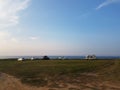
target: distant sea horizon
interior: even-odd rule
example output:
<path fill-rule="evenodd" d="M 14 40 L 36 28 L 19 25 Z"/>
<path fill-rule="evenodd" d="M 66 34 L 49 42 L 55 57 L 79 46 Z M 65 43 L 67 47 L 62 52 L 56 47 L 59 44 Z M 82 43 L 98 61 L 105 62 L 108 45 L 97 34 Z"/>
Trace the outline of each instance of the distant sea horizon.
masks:
<path fill-rule="evenodd" d="M 40 59 L 44 56 L 0 56 L 0 59 L 10 59 L 23 58 L 27 59 L 34 58 L 39 58 Z M 60 57 L 64 57 L 66 59 L 85 59 L 86 56 L 49 56 L 49 55 L 47 56 L 51 59 L 58 59 Z M 120 56 L 96 56 L 97 59 L 120 59 Z"/>

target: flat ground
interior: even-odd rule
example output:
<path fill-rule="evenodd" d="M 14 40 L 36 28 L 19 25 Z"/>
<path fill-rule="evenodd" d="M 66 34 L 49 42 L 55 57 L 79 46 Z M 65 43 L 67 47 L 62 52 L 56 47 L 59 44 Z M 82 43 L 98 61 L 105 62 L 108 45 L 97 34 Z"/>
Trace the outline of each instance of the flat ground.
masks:
<path fill-rule="evenodd" d="M 91 61 L 83 60 L 61 60 L 63 61 L 58 60 L 38 61 L 26 61 L 20 62 L 12 60 L 5 60 L 7 61 L 1 60 L 0 63 L 0 90 L 120 90 L 120 60 L 95 60 Z"/>

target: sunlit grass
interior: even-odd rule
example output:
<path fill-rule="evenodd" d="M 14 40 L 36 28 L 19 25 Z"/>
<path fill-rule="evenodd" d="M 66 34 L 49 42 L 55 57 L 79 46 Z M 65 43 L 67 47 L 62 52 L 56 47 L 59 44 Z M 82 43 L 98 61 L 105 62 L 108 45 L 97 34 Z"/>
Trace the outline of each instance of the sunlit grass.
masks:
<path fill-rule="evenodd" d="M 46 85 L 48 81 L 48 79 L 50 79 L 61 76 L 68 77 L 78 76 L 82 73 L 97 73 L 101 75 L 104 79 L 108 78 L 110 80 L 120 80 L 120 61 L 118 60 L 89 60 L 91 61 L 85 60 L 53 60 L 49 60 L 31 61 L 23 61 L 21 62 L 9 60 L 5 61 L 1 60 L 0 63 L 0 72 L 3 72 L 14 76 L 21 79 L 22 82 L 25 83 L 33 85 Z"/>

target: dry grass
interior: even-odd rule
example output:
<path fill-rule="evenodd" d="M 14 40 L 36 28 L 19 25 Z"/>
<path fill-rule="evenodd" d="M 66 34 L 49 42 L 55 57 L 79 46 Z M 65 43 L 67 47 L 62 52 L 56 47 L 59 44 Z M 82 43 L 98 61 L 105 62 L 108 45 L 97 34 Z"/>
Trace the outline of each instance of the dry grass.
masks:
<path fill-rule="evenodd" d="M 120 81 L 120 61 L 118 60 L 97 60 L 93 61 L 79 60 L 70 60 L 56 61 L 52 60 L 48 61 L 28 61 L 20 62 L 14 61 L 8 60 L 10 61 L 0 61 L 0 72 L 6 73 L 8 74 L 16 77 L 19 78 L 22 83 L 28 85 L 36 86 L 40 88 L 41 87 L 47 87 L 47 89 L 46 90 L 87 90 L 119 90 L 120 88 L 119 86 L 118 88 Z M 37 90 L 42 90 L 44 89 L 39 89 Z M 1 88 L 0 90 L 2 90 Z"/>

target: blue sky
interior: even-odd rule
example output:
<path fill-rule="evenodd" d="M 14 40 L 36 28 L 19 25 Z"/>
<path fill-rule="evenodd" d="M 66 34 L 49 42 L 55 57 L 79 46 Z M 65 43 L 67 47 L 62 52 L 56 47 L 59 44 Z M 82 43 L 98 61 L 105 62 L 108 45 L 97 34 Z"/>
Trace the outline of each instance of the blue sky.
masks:
<path fill-rule="evenodd" d="M 13 0 L 0 0 L 0 42 L 1 40 L 0 49 L 0 55 L 5 56 L 12 55 L 85 55 L 89 54 L 104 55 L 112 55 L 110 56 L 116 55 L 116 56 L 120 55 L 120 34 L 119 36 L 120 30 L 120 20 L 119 18 L 120 14 L 119 9 L 120 11 L 120 0 L 65 0 L 17 0 L 13 2 Z"/>

